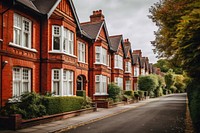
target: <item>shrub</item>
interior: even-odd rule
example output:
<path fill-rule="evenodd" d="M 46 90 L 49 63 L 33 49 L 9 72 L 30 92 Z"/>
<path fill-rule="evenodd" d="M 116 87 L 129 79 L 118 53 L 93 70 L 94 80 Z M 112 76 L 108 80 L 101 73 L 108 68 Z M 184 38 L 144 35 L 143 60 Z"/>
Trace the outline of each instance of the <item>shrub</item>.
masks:
<path fill-rule="evenodd" d="M 81 97 L 86 98 L 86 94 L 85 90 L 77 90 L 76 93 L 76 95 Z"/>
<path fill-rule="evenodd" d="M 62 113 L 65 112 L 77 110 L 81 109 L 83 104 L 84 104 L 84 99 L 83 97 L 73 96 L 66 96 L 62 97 L 44 97 L 44 105 L 46 106 L 47 114 L 51 115 L 52 114 Z"/>
<path fill-rule="evenodd" d="M 15 103 L 7 103 L 3 109 L 2 108 L 2 112 L 4 112 L 4 115 L 17 114 L 21 114 L 23 119 L 28 119 L 38 117 L 45 115 L 46 115 L 46 107 L 42 104 L 42 100 L 43 100 L 41 96 L 40 95 L 33 92 L 31 93 L 26 93 L 22 95 L 21 96 L 20 101 L 21 99 L 21 102 Z"/>
<path fill-rule="evenodd" d="M 159 97 L 163 95 L 163 89 L 160 87 L 159 87 L 154 91 L 155 97 Z"/>
<path fill-rule="evenodd" d="M 166 88 L 169 90 L 171 86 L 173 86 L 175 82 L 175 75 L 172 69 L 171 69 L 165 74 L 165 78 Z"/>
<path fill-rule="evenodd" d="M 171 93 L 175 93 L 177 89 L 175 86 L 172 86 L 170 87 Z"/>
<path fill-rule="evenodd" d="M 144 91 L 139 90 L 138 92 L 139 96 L 140 99 L 144 98 Z"/>
<path fill-rule="evenodd" d="M 115 101 L 114 102 L 120 101 L 122 97 L 121 96 L 121 91 L 120 87 L 115 84 L 116 83 L 110 83 L 108 86 L 108 90 L 109 98 L 111 98 Z"/>
<path fill-rule="evenodd" d="M 144 91 L 144 95 L 145 97 L 148 96 L 149 96 L 149 95 L 148 91 Z"/>
<path fill-rule="evenodd" d="M 139 77 L 138 84 L 139 89 L 143 91 L 148 91 L 149 92 L 155 90 L 158 85 L 158 81 L 156 76 L 154 75 L 146 75 L 148 76 L 143 76 Z"/>
<path fill-rule="evenodd" d="M 168 90 L 167 89 L 163 89 L 163 94 L 166 95 L 168 94 Z"/>
<path fill-rule="evenodd" d="M 134 95 L 135 99 L 138 99 L 139 97 L 138 91 L 137 91 L 133 93 L 135 94 Z"/>
<path fill-rule="evenodd" d="M 131 97 L 134 96 L 134 91 L 130 90 L 132 91 L 124 91 L 124 95 L 131 96 Z"/>
<path fill-rule="evenodd" d="M 185 78 L 183 75 L 176 75 L 175 80 L 176 81 L 174 85 L 177 89 L 177 92 L 185 92 L 186 87 Z"/>

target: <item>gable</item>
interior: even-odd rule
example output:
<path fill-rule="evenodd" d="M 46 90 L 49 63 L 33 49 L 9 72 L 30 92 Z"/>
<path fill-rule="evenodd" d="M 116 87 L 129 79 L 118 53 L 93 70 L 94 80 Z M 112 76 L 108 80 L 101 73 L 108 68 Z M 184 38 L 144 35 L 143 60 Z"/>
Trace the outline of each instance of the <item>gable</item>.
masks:
<path fill-rule="evenodd" d="M 64 14 L 68 16 L 69 17 L 74 20 L 75 19 L 73 13 L 72 8 L 69 6 L 71 6 L 69 2 L 66 0 L 61 0 L 61 1 L 57 7 L 56 9 L 62 14 Z"/>
<path fill-rule="evenodd" d="M 102 27 L 100 31 L 99 35 L 98 39 L 99 38 L 107 42 L 108 43 L 107 41 L 105 29 Z"/>

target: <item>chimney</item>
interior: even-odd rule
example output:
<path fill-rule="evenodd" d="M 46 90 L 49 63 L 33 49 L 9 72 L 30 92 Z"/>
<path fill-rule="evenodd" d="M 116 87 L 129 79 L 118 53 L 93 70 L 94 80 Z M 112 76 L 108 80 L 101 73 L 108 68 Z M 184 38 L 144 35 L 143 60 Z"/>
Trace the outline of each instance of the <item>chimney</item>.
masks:
<path fill-rule="evenodd" d="M 105 18 L 103 14 L 102 15 L 102 10 L 96 10 L 98 11 L 93 11 L 93 13 L 90 17 L 90 20 L 91 22 L 104 21 L 104 17 Z"/>
<path fill-rule="evenodd" d="M 127 46 L 131 46 L 131 43 L 130 43 L 128 38 L 124 40 L 124 45 Z"/>
<path fill-rule="evenodd" d="M 142 53 L 141 50 L 133 50 L 133 53 L 131 54 L 140 55 L 138 56 L 142 57 Z"/>

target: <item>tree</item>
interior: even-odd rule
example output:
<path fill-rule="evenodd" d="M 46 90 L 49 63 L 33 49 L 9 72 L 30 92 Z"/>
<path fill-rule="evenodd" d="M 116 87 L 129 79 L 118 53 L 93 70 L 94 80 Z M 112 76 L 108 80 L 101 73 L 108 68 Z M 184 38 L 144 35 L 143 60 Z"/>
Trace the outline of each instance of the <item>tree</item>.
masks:
<path fill-rule="evenodd" d="M 165 77 L 166 89 L 168 89 L 168 90 L 173 86 L 175 82 L 175 78 L 173 70 L 170 69 L 166 74 Z"/>
<path fill-rule="evenodd" d="M 155 47 L 154 51 L 158 53 L 159 57 L 165 57 L 172 60 L 175 64 L 179 66 L 192 78 L 191 82 L 187 88 L 189 96 L 189 105 L 193 122 L 197 128 L 197 132 L 200 132 L 200 123 L 196 118 L 199 120 L 200 113 L 198 104 L 199 106 L 200 97 L 199 93 L 200 79 L 199 81 L 200 73 L 200 61 L 199 63 L 200 55 L 200 36 L 199 38 L 200 32 L 200 0 L 160 0 L 160 2 L 155 3 L 150 9 L 151 14 L 149 17 L 159 28 L 157 32 L 155 32 L 155 40 L 151 43 Z"/>

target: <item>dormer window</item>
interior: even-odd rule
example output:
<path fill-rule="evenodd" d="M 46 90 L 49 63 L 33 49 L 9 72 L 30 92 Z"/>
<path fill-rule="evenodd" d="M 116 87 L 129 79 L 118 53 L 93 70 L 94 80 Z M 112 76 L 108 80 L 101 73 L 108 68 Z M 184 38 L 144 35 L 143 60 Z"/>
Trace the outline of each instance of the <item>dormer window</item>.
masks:
<path fill-rule="evenodd" d="M 95 56 L 95 63 L 98 64 L 108 65 L 108 60 L 107 62 L 108 55 L 107 54 L 107 50 L 101 46 L 96 46 L 95 49 L 96 56 L 95 54 L 96 58 Z"/>

